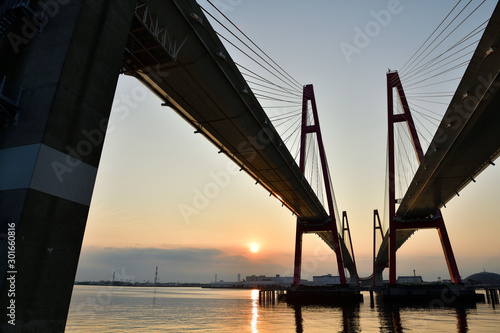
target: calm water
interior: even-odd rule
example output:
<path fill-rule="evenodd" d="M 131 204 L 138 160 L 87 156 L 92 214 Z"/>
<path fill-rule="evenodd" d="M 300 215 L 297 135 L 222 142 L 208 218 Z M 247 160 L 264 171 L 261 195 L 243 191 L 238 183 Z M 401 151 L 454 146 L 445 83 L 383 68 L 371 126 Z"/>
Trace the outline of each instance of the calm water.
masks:
<path fill-rule="evenodd" d="M 284 303 L 262 306 L 258 305 L 258 290 L 232 290 L 189 288 L 155 288 L 94 286 L 75 286 L 67 325 L 66 332 L 215 332 L 239 332 L 377 332 L 500 332 L 500 307 L 493 308 L 492 304 L 480 303 L 470 308 L 415 308 L 388 306 L 378 302 L 371 309 L 369 294 L 364 294 L 364 303 L 354 308 L 324 307 L 314 306 L 292 307 Z"/>

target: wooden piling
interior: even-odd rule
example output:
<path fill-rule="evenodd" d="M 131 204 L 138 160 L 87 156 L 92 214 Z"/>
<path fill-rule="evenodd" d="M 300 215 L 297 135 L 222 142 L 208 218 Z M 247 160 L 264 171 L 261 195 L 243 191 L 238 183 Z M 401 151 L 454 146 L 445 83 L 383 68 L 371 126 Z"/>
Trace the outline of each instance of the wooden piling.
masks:
<path fill-rule="evenodd" d="M 259 305 L 273 305 L 277 304 L 280 300 L 282 300 L 285 294 L 285 291 L 280 289 L 262 289 L 264 290 L 259 290 Z"/>

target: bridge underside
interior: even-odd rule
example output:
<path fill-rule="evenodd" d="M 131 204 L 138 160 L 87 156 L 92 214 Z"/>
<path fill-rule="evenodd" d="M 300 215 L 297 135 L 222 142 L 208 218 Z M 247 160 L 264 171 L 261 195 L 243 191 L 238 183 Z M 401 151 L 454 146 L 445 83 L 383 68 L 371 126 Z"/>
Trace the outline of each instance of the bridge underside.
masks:
<path fill-rule="evenodd" d="M 139 7 L 134 19 L 124 63 L 124 72 L 137 78 L 194 127 L 197 133 L 202 134 L 227 156 L 284 204 L 306 224 L 324 223 L 328 219 L 328 215 L 301 172 L 259 103 L 200 9 L 194 1 L 148 1 L 148 11 L 158 17 L 168 33 L 167 39 L 170 49 L 160 45 L 156 36 L 143 22 L 144 8 Z"/>
<path fill-rule="evenodd" d="M 498 128 L 500 121 L 500 79 L 499 75 L 500 65 L 500 51 L 494 51 L 500 40 L 500 8 L 497 6 L 457 89 L 422 162 L 396 214 L 398 218 L 408 219 L 425 218 L 435 212 L 455 196 L 480 173 L 494 161 L 500 152 L 500 132 Z"/>

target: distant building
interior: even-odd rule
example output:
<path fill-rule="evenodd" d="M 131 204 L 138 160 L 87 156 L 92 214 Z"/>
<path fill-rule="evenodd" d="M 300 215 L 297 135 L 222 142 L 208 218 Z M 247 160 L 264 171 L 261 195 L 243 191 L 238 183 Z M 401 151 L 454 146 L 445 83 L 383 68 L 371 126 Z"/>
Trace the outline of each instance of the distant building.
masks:
<path fill-rule="evenodd" d="M 293 277 L 283 277 L 279 275 L 276 275 L 273 279 L 274 282 L 282 284 L 292 284 L 293 282 Z"/>
<path fill-rule="evenodd" d="M 278 274 L 274 277 L 268 277 L 264 275 L 255 276 L 257 275 L 246 276 L 246 280 L 245 278 L 246 283 L 253 282 L 271 282 L 281 284 L 286 283 L 291 284 L 293 281 L 293 277 L 283 277 Z"/>
<path fill-rule="evenodd" d="M 340 277 L 338 276 L 333 276 L 330 274 L 326 275 L 318 276 L 313 276 L 313 283 L 318 284 L 324 285 L 331 284 L 340 284 Z"/>
<path fill-rule="evenodd" d="M 400 284 L 422 284 L 423 282 L 423 280 L 421 276 L 399 276 L 397 279 L 397 283 Z"/>
<path fill-rule="evenodd" d="M 270 280 L 265 280 L 268 278 L 264 275 L 256 276 L 257 275 L 246 276 L 246 282 L 251 282 L 264 281 L 268 281 Z"/>
<path fill-rule="evenodd" d="M 212 283 L 208 286 L 218 288 L 235 288 L 241 286 L 241 284 L 237 282 L 225 282 L 222 280 L 218 280 L 220 281 Z"/>
<path fill-rule="evenodd" d="M 483 271 L 484 272 L 477 273 L 470 276 L 464 279 L 464 282 L 470 284 L 477 284 L 496 285 L 500 285 L 500 276 L 499 274 Z"/>

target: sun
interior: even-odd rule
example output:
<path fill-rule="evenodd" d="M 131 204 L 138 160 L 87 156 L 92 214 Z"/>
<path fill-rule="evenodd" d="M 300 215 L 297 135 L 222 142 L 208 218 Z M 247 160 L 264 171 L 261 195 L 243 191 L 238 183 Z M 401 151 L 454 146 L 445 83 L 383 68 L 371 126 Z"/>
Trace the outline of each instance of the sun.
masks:
<path fill-rule="evenodd" d="M 252 253 L 256 253 L 259 252 L 259 244 L 255 243 L 251 243 L 253 244 L 250 244 L 250 250 Z"/>

